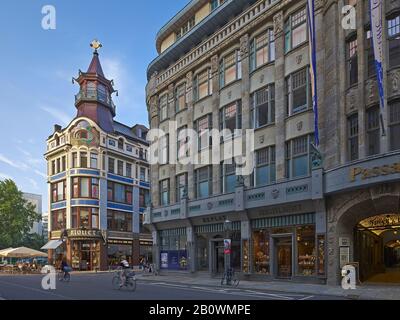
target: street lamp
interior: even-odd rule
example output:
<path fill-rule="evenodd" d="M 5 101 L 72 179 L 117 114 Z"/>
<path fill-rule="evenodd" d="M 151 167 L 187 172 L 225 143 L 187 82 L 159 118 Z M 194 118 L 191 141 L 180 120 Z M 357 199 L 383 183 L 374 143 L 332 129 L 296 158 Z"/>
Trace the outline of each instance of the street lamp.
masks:
<path fill-rule="evenodd" d="M 230 286 L 231 278 L 231 238 L 232 222 L 228 219 L 224 221 L 224 232 L 225 230 L 224 246 L 225 274 L 224 278 L 226 279 L 226 284 Z"/>

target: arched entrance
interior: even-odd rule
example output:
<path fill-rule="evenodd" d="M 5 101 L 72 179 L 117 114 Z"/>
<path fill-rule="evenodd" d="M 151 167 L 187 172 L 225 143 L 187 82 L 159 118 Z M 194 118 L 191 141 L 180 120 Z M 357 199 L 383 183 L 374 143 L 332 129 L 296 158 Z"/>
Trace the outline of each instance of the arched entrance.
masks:
<path fill-rule="evenodd" d="M 395 218 L 400 215 L 400 184 L 396 183 L 377 186 L 335 195 L 330 197 L 327 202 L 327 221 L 328 245 L 327 249 L 328 259 L 328 284 L 337 285 L 341 283 L 341 267 L 349 262 L 358 264 L 359 277 L 362 282 L 380 280 L 385 279 L 384 283 L 396 283 L 397 276 L 388 277 L 389 273 L 393 276 L 393 271 L 396 273 L 388 263 L 387 258 L 392 250 L 388 245 L 393 245 L 392 240 L 400 240 L 400 225 Z M 387 217 L 391 217 L 390 221 Z"/>

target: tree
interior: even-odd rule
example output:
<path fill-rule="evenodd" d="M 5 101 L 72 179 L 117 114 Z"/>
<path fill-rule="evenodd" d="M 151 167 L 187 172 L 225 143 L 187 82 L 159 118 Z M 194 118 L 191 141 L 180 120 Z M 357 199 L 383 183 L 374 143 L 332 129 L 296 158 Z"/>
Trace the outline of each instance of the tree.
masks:
<path fill-rule="evenodd" d="M 44 246 L 46 242 L 44 236 L 36 233 L 32 233 L 30 234 L 25 234 L 22 239 L 18 246 L 23 246 L 37 250 L 39 250 Z"/>
<path fill-rule="evenodd" d="M 40 215 L 35 210 L 35 206 L 23 198 L 23 194 L 18 189 L 15 183 L 12 180 L 8 179 L 4 181 L 0 181 L 0 248 L 5 248 L 13 246 L 18 246 L 32 227 L 35 221 L 40 221 Z"/>

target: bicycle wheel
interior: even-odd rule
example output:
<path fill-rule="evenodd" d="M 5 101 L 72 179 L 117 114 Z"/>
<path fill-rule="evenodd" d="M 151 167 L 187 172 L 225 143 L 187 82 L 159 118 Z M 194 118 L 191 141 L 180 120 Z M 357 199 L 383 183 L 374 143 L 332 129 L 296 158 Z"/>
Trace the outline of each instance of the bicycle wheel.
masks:
<path fill-rule="evenodd" d="M 63 272 L 59 272 L 57 275 L 57 279 L 60 281 L 63 281 L 64 279 L 64 273 Z"/>
<path fill-rule="evenodd" d="M 118 290 L 121 289 L 121 281 L 119 277 L 120 276 L 114 276 L 112 280 L 112 284 L 114 289 Z"/>
<path fill-rule="evenodd" d="M 126 285 L 128 289 L 128 290 L 133 291 L 137 290 L 136 289 L 136 280 L 132 278 L 130 279 L 128 279 Z"/>
<path fill-rule="evenodd" d="M 63 281 L 68 282 L 70 281 L 70 277 L 71 277 L 69 273 L 68 273 L 64 275 L 63 280 Z"/>
<path fill-rule="evenodd" d="M 238 287 L 239 283 L 239 281 L 240 280 L 237 279 L 233 280 L 232 284 L 234 287 Z"/>

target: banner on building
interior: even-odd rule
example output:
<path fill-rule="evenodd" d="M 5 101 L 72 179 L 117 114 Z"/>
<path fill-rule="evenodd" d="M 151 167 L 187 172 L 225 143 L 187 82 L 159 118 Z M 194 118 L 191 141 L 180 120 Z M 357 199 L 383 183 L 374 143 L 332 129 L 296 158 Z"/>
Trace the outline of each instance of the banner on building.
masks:
<path fill-rule="evenodd" d="M 316 56 L 316 37 L 315 30 L 316 32 L 315 25 L 315 11 L 314 0 L 308 0 L 307 11 L 309 24 L 309 39 L 310 61 L 310 78 L 312 94 L 312 102 L 314 114 L 315 147 L 319 147 L 319 140 L 318 117 L 318 107 L 317 84 L 317 79 Z"/>

